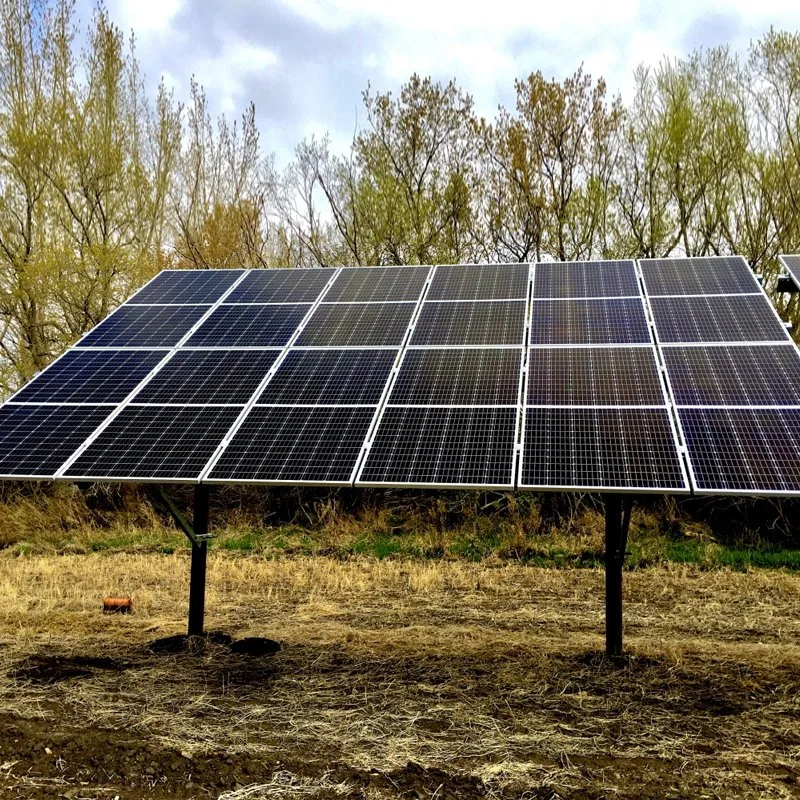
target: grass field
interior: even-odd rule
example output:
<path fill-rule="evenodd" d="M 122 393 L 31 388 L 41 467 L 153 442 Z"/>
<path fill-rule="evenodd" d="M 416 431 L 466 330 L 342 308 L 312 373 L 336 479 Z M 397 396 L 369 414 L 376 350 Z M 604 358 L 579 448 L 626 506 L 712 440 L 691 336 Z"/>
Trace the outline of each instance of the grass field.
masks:
<path fill-rule="evenodd" d="M 186 551 L 19 556 L 16 551 L 0 552 L 0 791 L 9 798 L 349 798 L 525 798 L 798 797 L 800 787 L 800 576 L 788 571 L 707 569 L 692 564 L 639 568 L 626 573 L 626 659 L 614 664 L 602 657 L 602 569 L 545 569 L 491 558 L 475 563 L 459 560 L 299 557 L 267 559 L 234 551 L 211 554 L 207 626 L 240 638 L 258 635 L 282 641 L 280 653 L 258 656 L 237 654 L 224 644 L 209 642 L 197 653 L 153 654 L 147 643 L 183 631 L 188 579 Z M 104 594 L 132 593 L 135 613 L 126 617 L 100 614 Z"/>

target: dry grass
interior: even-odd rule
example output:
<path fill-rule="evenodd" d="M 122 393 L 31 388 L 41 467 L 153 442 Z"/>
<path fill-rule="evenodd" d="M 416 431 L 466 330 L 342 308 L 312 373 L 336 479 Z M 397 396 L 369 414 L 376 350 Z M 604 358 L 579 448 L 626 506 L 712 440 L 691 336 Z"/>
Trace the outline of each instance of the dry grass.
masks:
<path fill-rule="evenodd" d="M 548 570 L 497 563 L 304 559 L 276 561 L 218 556 L 210 558 L 207 625 L 240 637 L 256 635 L 282 640 L 285 649 L 271 658 L 253 659 L 210 644 L 200 655 L 154 656 L 144 650 L 148 640 L 183 631 L 189 565 L 185 556 L 124 555 L 0 558 L 0 738 L 0 784 L 14 797 L 114 797 L 164 796 L 245 798 L 278 797 L 794 797 L 800 793 L 800 576 L 771 572 L 737 573 L 680 568 L 635 571 L 626 575 L 626 645 L 632 658 L 618 666 L 601 658 L 603 573 L 596 570 Z M 136 612 L 130 617 L 102 617 L 101 598 L 110 593 L 132 593 Z M 107 743 L 117 737 L 122 739 L 122 753 Z"/>

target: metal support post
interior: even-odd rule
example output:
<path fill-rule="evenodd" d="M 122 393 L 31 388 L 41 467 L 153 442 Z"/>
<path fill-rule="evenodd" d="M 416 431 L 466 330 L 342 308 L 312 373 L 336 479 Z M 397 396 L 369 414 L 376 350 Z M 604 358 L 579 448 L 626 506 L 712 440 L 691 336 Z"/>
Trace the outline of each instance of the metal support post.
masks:
<path fill-rule="evenodd" d="M 194 515 L 192 527 L 194 535 L 192 543 L 189 603 L 188 632 L 189 636 L 202 636 L 204 632 L 204 616 L 207 558 L 207 546 L 209 515 L 209 494 L 208 489 L 205 485 L 199 484 L 195 486 L 194 497 Z"/>
<path fill-rule="evenodd" d="M 622 573 L 627 544 L 628 533 L 633 502 L 631 498 L 616 494 L 608 494 L 605 498 L 605 558 L 606 654 L 610 656 L 618 656 L 623 654 L 623 586 Z"/>

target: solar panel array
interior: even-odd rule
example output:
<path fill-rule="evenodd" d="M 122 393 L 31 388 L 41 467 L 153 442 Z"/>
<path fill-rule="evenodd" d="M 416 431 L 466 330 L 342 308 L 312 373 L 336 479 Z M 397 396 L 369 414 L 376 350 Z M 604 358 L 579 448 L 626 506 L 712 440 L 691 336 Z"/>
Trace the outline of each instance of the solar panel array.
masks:
<path fill-rule="evenodd" d="M 800 354 L 746 263 L 740 258 L 337 269 L 163 271 L 0 408 L 0 478 L 431 487 L 776 494 L 800 493 Z"/>

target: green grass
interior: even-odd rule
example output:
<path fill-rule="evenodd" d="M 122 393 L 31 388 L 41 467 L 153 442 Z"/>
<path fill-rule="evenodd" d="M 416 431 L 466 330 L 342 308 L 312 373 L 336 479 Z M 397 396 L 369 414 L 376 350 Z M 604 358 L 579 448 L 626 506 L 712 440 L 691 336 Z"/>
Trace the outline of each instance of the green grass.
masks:
<path fill-rule="evenodd" d="M 531 533 L 522 526 L 500 521 L 488 514 L 451 529 L 387 515 L 364 520 L 342 520 L 329 529 L 314 530 L 292 524 L 268 528 L 252 527 L 242 523 L 217 530 L 210 547 L 234 554 L 270 558 L 324 555 L 345 560 L 351 557 L 429 559 L 443 558 L 475 562 L 490 558 L 547 568 L 597 568 L 603 566 L 602 516 L 589 516 L 568 531 L 547 528 L 544 533 Z M 679 522 L 668 526 L 660 525 L 656 516 L 643 514 L 633 520 L 625 567 L 632 569 L 668 564 L 697 565 L 704 569 L 726 568 L 741 571 L 752 569 L 774 569 L 800 571 L 800 550 L 765 544 L 753 546 L 716 542 L 707 530 L 697 526 L 682 528 Z M 65 530 L 50 527 L 46 537 L 28 535 L 7 546 L 20 555 L 48 552 L 146 552 L 173 553 L 189 548 L 185 535 L 173 529 L 128 526 L 107 528 L 77 527 Z"/>

